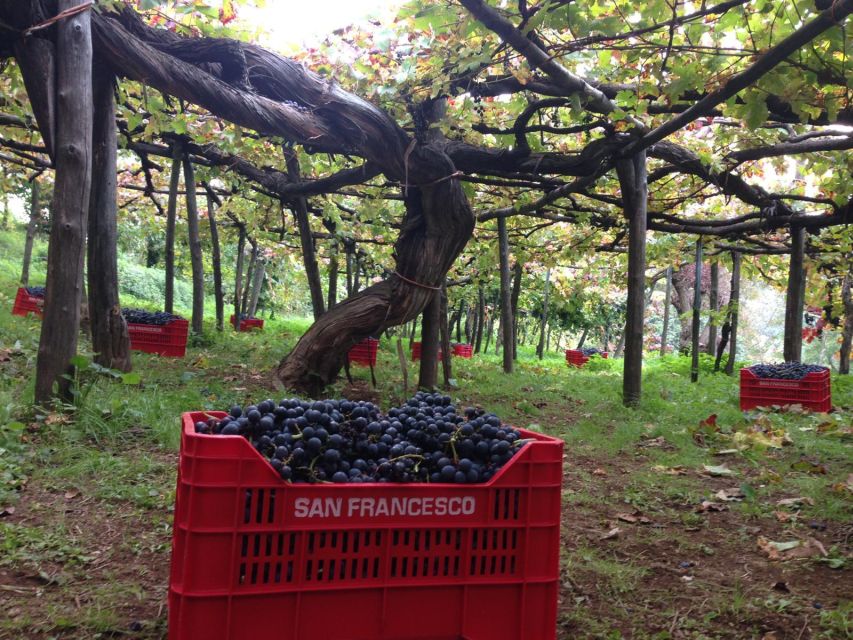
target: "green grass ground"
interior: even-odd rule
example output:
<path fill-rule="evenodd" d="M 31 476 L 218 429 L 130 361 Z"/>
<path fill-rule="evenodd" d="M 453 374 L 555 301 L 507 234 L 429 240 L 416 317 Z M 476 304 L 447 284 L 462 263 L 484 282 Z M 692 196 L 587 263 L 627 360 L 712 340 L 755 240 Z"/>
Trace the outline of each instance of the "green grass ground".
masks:
<path fill-rule="evenodd" d="M 497 355 L 453 360 L 456 388 L 450 392 L 459 405 L 481 405 L 517 425 L 564 438 L 566 445 L 559 638 L 693 638 L 837 639 L 853 637 L 853 546 L 853 379 L 833 379 L 834 413 L 817 415 L 795 411 L 740 413 L 736 379 L 711 374 L 706 360 L 699 384 L 689 383 L 689 362 L 681 357 L 649 358 L 644 375 L 645 397 L 638 411 L 621 407 L 621 361 L 595 361 L 582 370 L 568 369 L 561 354 L 551 354 L 541 362 L 524 346 L 514 375 L 503 375 Z M 61 411 L 33 410 L 30 405 L 40 322 L 10 315 L 16 273 L 0 246 L 0 294 L 0 612 L 0 638 L 165 638 L 165 610 L 180 412 L 216 408 L 277 395 L 269 372 L 309 324 L 305 319 L 269 320 L 263 333 L 217 334 L 210 323 L 204 338 L 192 343 L 184 360 L 134 353 L 138 384 L 91 372 L 80 378 L 80 402 Z M 387 408 L 407 398 L 392 341 L 385 339 L 376 370 L 377 388 L 370 387 L 368 369 L 353 367 L 355 386 L 341 380 L 327 395 L 368 396 Z M 800 541 L 805 558 L 786 559 L 785 543 Z M 721 490 L 740 497 L 730 502 L 716 496 Z M 699 424 L 715 413 L 717 428 Z M 783 559 L 769 560 L 768 551 L 783 554 Z"/>

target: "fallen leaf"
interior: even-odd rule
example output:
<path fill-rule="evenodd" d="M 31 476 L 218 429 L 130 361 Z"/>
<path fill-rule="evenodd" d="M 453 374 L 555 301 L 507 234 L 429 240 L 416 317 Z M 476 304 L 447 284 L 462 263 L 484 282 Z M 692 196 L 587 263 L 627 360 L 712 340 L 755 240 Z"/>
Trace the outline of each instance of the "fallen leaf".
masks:
<path fill-rule="evenodd" d="M 694 510 L 698 513 L 713 512 L 720 512 L 728 510 L 727 506 L 722 504 L 705 500 Z"/>
<path fill-rule="evenodd" d="M 628 523 L 637 523 L 638 519 L 634 516 L 630 514 L 618 514 L 617 517 L 618 520 Z"/>
<path fill-rule="evenodd" d="M 646 439 L 641 440 L 638 444 L 638 446 L 643 447 L 654 447 L 665 448 L 671 446 L 662 435 L 656 438 Z"/>
<path fill-rule="evenodd" d="M 703 465 L 704 472 L 713 477 L 729 477 L 734 475 L 734 472 L 724 465 L 712 466 L 714 465 Z"/>
<path fill-rule="evenodd" d="M 635 510 L 632 514 L 625 513 L 617 514 L 617 519 L 624 522 L 628 523 L 637 524 L 637 523 L 646 525 L 651 524 L 651 520 L 642 514 L 639 510 Z"/>
<path fill-rule="evenodd" d="M 75 498 L 79 495 L 79 491 L 69 490 L 64 495 L 65 499 L 66 499 L 70 500 Z"/>
<path fill-rule="evenodd" d="M 662 465 L 656 465 L 652 467 L 652 470 L 658 473 L 662 473 L 668 475 L 676 475 L 683 476 L 688 474 L 687 470 L 683 465 L 679 465 L 671 467 L 667 467 Z"/>
<path fill-rule="evenodd" d="M 762 536 L 757 539 L 758 548 L 767 555 L 769 560 L 776 561 L 782 561 L 796 559 L 818 557 L 826 557 L 828 554 L 824 546 L 817 540 L 813 538 L 808 538 L 804 541 L 797 540 L 785 542 L 780 542 L 772 541 Z"/>
<path fill-rule="evenodd" d="M 774 515 L 779 522 L 784 523 L 791 521 L 796 519 L 796 514 L 792 514 L 788 512 L 778 511 L 774 511 Z"/>
<path fill-rule="evenodd" d="M 741 449 L 723 449 L 725 450 L 720 450 L 713 452 L 713 455 L 718 456 L 722 456 L 733 455 L 739 453 Z"/>
<path fill-rule="evenodd" d="M 741 501 L 745 499 L 745 495 L 741 488 L 734 488 L 732 489 L 722 489 L 715 494 L 715 497 L 720 500 L 727 502 L 736 501 Z"/>
<path fill-rule="evenodd" d="M 823 475 L 827 474 L 827 468 L 821 463 L 805 459 L 802 459 L 790 465 L 793 470 L 811 474 L 818 474 Z"/>
<path fill-rule="evenodd" d="M 777 501 L 777 506 L 781 506 L 790 507 L 798 509 L 802 507 L 805 503 L 806 504 L 813 506 L 815 501 L 809 497 L 798 497 L 794 498 L 788 498 Z"/>
<path fill-rule="evenodd" d="M 599 476 L 606 476 L 607 472 L 603 469 L 601 468 L 597 468 L 592 471 L 592 475 Z"/>
<path fill-rule="evenodd" d="M 604 535 L 600 536 L 599 540 L 608 540 L 617 538 L 621 533 L 621 529 L 617 527 L 614 527 Z"/>

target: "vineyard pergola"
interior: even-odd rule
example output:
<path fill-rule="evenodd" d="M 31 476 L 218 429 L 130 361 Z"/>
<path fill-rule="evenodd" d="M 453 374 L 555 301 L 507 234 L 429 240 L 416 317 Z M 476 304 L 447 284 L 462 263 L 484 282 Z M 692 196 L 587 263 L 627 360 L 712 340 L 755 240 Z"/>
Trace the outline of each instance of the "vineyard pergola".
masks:
<path fill-rule="evenodd" d="M 27 97 L 9 73 L 1 123 L 2 162 L 36 186 L 35 175 L 55 172 L 45 304 L 36 383 L 36 401 L 49 400 L 57 383 L 62 393 L 77 343 L 85 255 L 93 348 L 104 366 L 130 369 L 127 330 L 118 307 L 117 192 L 136 189 L 152 207 L 162 208 L 152 176 L 172 161 L 166 218 L 167 312 L 180 172 L 184 177 L 194 287 L 193 328 L 200 332 L 204 287 L 197 195 L 207 198 L 212 237 L 218 238 L 213 213 L 225 198 L 259 196 L 293 211 L 316 321 L 274 371 L 283 386 L 314 395 L 337 377 L 353 344 L 423 315 L 420 386 L 435 387 L 441 324 L 447 354 L 447 285 L 465 286 L 465 275 L 448 283 L 448 273 L 475 233 L 498 233 L 504 371 L 512 371 L 514 345 L 510 221 L 528 218 L 542 227 L 569 224 L 602 233 L 606 240 L 583 250 L 627 257 L 623 398 L 628 406 L 640 402 L 649 233 L 696 239 L 695 282 L 701 282 L 703 253 L 731 257 L 731 309 L 725 332 L 734 362 L 740 265 L 743 255 L 790 255 L 785 324 L 785 359 L 800 360 L 807 255 L 838 280 L 846 304 L 842 367 L 849 365 L 853 318 L 850 299 L 853 143 L 847 24 L 853 0 L 776 2 L 763 0 L 623 3 L 521 2 L 507 10 L 481 0 L 411 3 L 401 28 L 432 35 L 426 44 L 409 35 L 383 53 L 409 73 L 392 93 L 376 93 L 390 75 L 380 62 L 364 64 L 352 91 L 301 63 L 242 40 L 219 36 L 216 18 L 187 30 L 121 2 L 80 3 L 76 0 L 1 0 L 0 55 L 14 60 Z M 337 245 L 345 247 L 348 280 L 359 277 L 360 246 L 391 244 L 387 238 L 337 235 L 336 219 L 315 202 L 322 197 L 349 220 L 376 214 L 376 201 L 386 202 L 396 237 L 384 278 L 339 302 L 323 295 L 315 243 L 329 240 L 336 246 L 330 275 L 338 275 Z M 818 194 L 769 192 L 755 176 L 758 163 L 795 157 L 814 178 Z M 230 210 L 225 213 L 239 233 L 235 313 L 251 284 L 241 258 L 247 241 L 257 259 L 260 237 L 285 239 L 285 221 L 267 217 L 254 229 Z M 119 184 L 118 148 L 139 158 L 138 184 Z M 217 238 L 213 244 L 218 326 L 222 329 L 223 289 Z M 694 364 L 699 350 L 697 294 L 692 331 Z M 484 104 L 500 108 L 501 122 L 483 118 Z M 221 142 L 238 126 L 245 147 Z M 178 2 L 189 16 L 204 3 Z M 311 228 L 314 217 L 323 219 L 324 232 Z M 480 290 L 479 332 L 482 337 L 483 304 Z M 196 186 L 195 168 L 209 177 Z M 220 186 L 233 181 L 239 193 Z"/>

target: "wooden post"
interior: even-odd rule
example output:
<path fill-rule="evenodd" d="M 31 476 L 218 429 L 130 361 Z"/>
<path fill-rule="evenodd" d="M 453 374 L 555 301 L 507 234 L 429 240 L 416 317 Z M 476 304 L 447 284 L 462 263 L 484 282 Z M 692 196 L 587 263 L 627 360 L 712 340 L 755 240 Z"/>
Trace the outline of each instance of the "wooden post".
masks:
<path fill-rule="evenodd" d="M 543 296 L 543 302 L 539 342 L 537 348 L 537 355 L 540 360 L 543 359 L 545 348 L 545 342 L 548 310 L 550 278 L 550 268 L 546 268 L 546 272 Z"/>
<path fill-rule="evenodd" d="M 327 300 L 327 309 L 332 309 L 337 303 L 338 271 L 338 245 L 337 241 L 333 241 L 331 248 L 331 254 L 329 260 L 329 266 Z"/>
<path fill-rule="evenodd" d="M 440 343 L 442 354 L 442 364 L 443 380 L 446 387 L 450 386 L 453 377 L 452 373 L 450 337 L 450 328 L 448 324 L 447 305 L 447 295 L 446 284 L 438 294 L 440 302 L 439 318 L 440 324 Z"/>
<path fill-rule="evenodd" d="M 853 268 L 845 277 L 842 286 L 842 300 L 844 308 L 844 324 L 842 332 L 842 339 L 840 353 L 839 373 L 843 375 L 849 375 L 850 369 L 851 345 L 853 345 Z"/>
<path fill-rule="evenodd" d="M 246 230 L 244 224 L 240 224 L 238 228 L 238 237 L 237 260 L 235 272 L 234 312 L 234 331 L 240 331 L 240 323 L 242 291 L 243 271 L 244 258 L 246 238 Z"/>
<path fill-rule="evenodd" d="M 224 296 L 221 263 L 221 250 L 218 230 L 218 226 L 216 220 L 216 204 L 210 191 L 208 190 L 207 197 L 208 219 L 211 238 L 212 263 L 214 279 L 214 288 L 216 312 L 216 329 L 220 332 L 224 330 Z"/>
<path fill-rule="evenodd" d="M 719 261 L 715 259 L 711 262 L 710 269 L 709 310 L 710 314 L 708 343 L 706 347 L 707 354 L 715 355 L 717 342 L 717 320 L 715 315 L 718 310 L 719 300 Z"/>
<path fill-rule="evenodd" d="M 702 279 L 702 264 L 703 244 L 701 236 L 696 242 L 695 257 L 695 267 L 694 290 L 692 316 L 691 382 L 696 383 L 699 377 L 699 344 L 701 321 Z"/>
<path fill-rule="evenodd" d="M 661 337 L 661 355 L 662 357 L 666 355 L 670 320 L 671 296 L 672 288 L 672 279 L 673 269 L 671 266 L 666 269 L 666 285 L 664 305 L 664 314 L 663 327 Z"/>
<path fill-rule="evenodd" d="M 173 155 L 167 209 L 167 217 L 165 235 L 165 267 L 164 310 L 168 313 L 174 313 L 175 236 L 176 218 L 178 191 L 181 173 L 182 151 L 180 144 L 176 142 L 173 146 Z"/>
<path fill-rule="evenodd" d="M 440 322 L 440 293 L 436 291 L 431 300 L 423 311 L 421 338 L 421 356 L 418 387 L 423 389 L 432 390 L 437 386 L 437 375 Z"/>
<path fill-rule="evenodd" d="M 618 161 L 616 166 L 620 184 L 625 214 L 629 221 L 628 278 L 628 291 L 625 336 L 625 356 L 623 380 L 623 402 L 625 406 L 638 406 L 641 400 L 642 388 L 642 372 L 645 289 L 647 212 L 648 197 L 646 171 L 646 152 L 640 152 L 636 156 Z"/>
<path fill-rule="evenodd" d="M 474 352 L 479 354 L 481 352 L 482 342 L 485 325 L 485 313 L 486 309 L 485 300 L 485 294 L 482 284 L 478 288 L 477 320 L 475 336 Z"/>
<path fill-rule="evenodd" d="M 731 330 L 729 346 L 729 356 L 727 364 L 725 368 L 725 373 L 729 375 L 733 375 L 737 351 L 737 344 L 739 313 L 740 283 L 740 279 L 742 256 L 740 252 L 732 252 L 732 272 L 731 277 L 730 316 Z"/>
<path fill-rule="evenodd" d="M 44 312 L 38 353 L 35 386 L 35 402 L 47 402 L 54 394 L 54 385 L 58 386 L 59 395 L 70 400 L 70 382 L 64 376 L 72 371 L 71 360 L 76 353 L 79 327 L 83 264 L 85 252 L 85 237 L 91 185 L 92 109 L 92 53 L 90 11 L 83 11 L 59 21 L 56 26 L 56 141 L 54 159 L 56 169 L 48 259 Z M 72 8 L 78 4 L 77 0 L 58 0 L 57 11 L 61 12 Z"/>
<path fill-rule="evenodd" d="M 192 311 L 191 328 L 194 334 L 201 334 L 203 330 L 204 296 L 204 273 L 197 204 L 195 174 L 189 155 L 184 155 L 183 160 L 184 180 L 186 195 L 186 208 L 188 227 L 188 236 L 192 273 Z"/>
<path fill-rule="evenodd" d="M 802 337 L 804 305 L 805 269 L 804 263 L 807 234 L 806 230 L 800 226 L 792 226 L 791 231 L 791 251 L 786 301 L 784 347 L 784 361 L 789 362 L 800 362 L 802 350 Z"/>
<path fill-rule="evenodd" d="M 513 330 L 512 334 L 513 360 L 517 360 L 517 351 L 519 340 L 519 330 L 518 307 L 518 303 L 520 295 L 522 274 L 523 272 L 521 263 L 517 260 L 513 267 L 513 278 L 511 302 L 512 318 L 512 326 Z"/>
<path fill-rule="evenodd" d="M 513 372 L 514 341 L 513 318 L 511 304 L 509 255 L 508 233 L 505 217 L 498 217 L 500 277 L 501 309 L 501 324 L 503 347 L 503 371 L 508 374 Z"/>
<path fill-rule="evenodd" d="M 114 98 L 115 78 L 105 65 L 95 63 L 93 73 L 93 103 L 92 184 L 88 220 L 87 272 L 89 299 L 88 309 L 95 362 L 105 367 L 127 372 L 131 369 L 130 343 L 127 325 L 122 315 L 119 300 L 117 253 L 117 133 Z"/>
<path fill-rule="evenodd" d="M 29 275 L 31 260 L 32 250 L 40 217 L 40 188 L 38 176 L 34 176 L 30 182 L 31 189 L 30 208 L 30 215 L 27 227 L 23 259 L 22 270 L 20 281 L 21 285 L 25 287 L 29 285 Z"/>
<path fill-rule="evenodd" d="M 309 218 L 307 199 L 301 196 L 293 199 L 292 208 L 299 232 L 304 265 L 310 293 L 314 318 L 316 320 L 325 313 L 324 298 L 313 238 Z M 294 151 L 289 148 L 285 148 L 284 153 L 289 181 L 297 184 L 301 179 L 299 161 Z"/>

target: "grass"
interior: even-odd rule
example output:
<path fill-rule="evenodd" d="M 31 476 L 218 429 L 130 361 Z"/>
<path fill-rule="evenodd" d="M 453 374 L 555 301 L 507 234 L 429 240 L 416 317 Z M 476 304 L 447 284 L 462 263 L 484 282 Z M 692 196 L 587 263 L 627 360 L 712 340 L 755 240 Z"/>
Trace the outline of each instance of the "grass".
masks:
<path fill-rule="evenodd" d="M 636 411 L 621 406 L 621 360 L 594 361 L 582 369 L 567 369 L 562 353 L 549 353 L 541 362 L 523 345 L 513 375 L 503 374 L 495 353 L 452 361 L 456 387 L 448 391 L 459 405 L 482 405 L 515 425 L 555 435 L 566 440 L 565 521 L 562 553 L 561 638 L 676 638 L 761 637 L 763 626 L 790 621 L 798 633 L 806 616 L 815 638 L 851 638 L 853 604 L 831 588 L 851 578 L 850 548 L 843 543 L 844 527 L 853 521 L 853 494 L 842 487 L 853 470 L 853 443 L 843 429 L 852 423 L 853 380 L 834 376 L 833 400 L 846 409 L 827 416 L 787 412 L 739 412 L 737 379 L 710 372 L 711 362 L 703 358 L 700 383 L 690 384 L 688 358 L 650 356 L 645 364 L 643 404 Z M 133 353 L 140 384 L 129 384 L 95 373 L 84 376 L 85 401 L 61 411 L 36 410 L 30 405 L 40 323 L 0 311 L 0 506 L 17 508 L 15 515 L 0 520 L 0 567 L 21 579 L 21 591 L 0 594 L 15 597 L 14 613 L 0 622 L 0 638 L 92 638 L 120 634 L 149 639 L 165 637 L 163 601 L 167 579 L 180 412 L 198 409 L 213 410 L 281 394 L 272 388 L 271 370 L 310 324 L 304 317 L 268 320 L 262 333 L 217 332 L 207 317 L 204 337 L 191 344 L 184 360 Z M 771 566 L 799 589 L 794 595 L 767 593 L 768 567 L 755 547 L 755 527 L 776 541 L 822 535 L 832 560 L 847 566 L 832 571 L 826 562 L 808 560 Z M 414 391 L 404 389 L 393 340 L 383 339 L 379 355 L 376 395 L 385 408 L 401 402 Z M 10 309 L 20 246 L 0 232 L 0 309 Z M 723 488 L 740 487 L 747 497 L 719 514 L 697 512 L 697 506 Z M 787 435 L 791 443 L 777 449 L 746 438 L 757 426 Z M 777 521 L 778 499 L 805 498 L 788 522 Z M 721 429 L 697 440 L 697 425 L 714 413 Z M 709 478 L 702 465 L 722 465 L 732 470 L 731 478 Z M 622 522 L 617 516 L 636 512 L 646 515 L 652 524 L 644 526 Z M 43 245 L 37 244 L 33 282 L 43 275 Z M 359 384 L 369 386 L 370 370 L 353 366 L 352 375 Z M 760 583 L 742 578 L 745 563 L 760 574 Z M 34 589 L 40 594 L 38 615 L 26 602 Z M 339 397 L 349 385 L 343 378 L 327 392 Z M 600 540 L 614 526 L 622 531 L 614 540 Z M 717 451 L 742 447 L 737 453 L 719 456 Z M 685 559 L 696 564 L 689 570 L 678 569 Z M 825 534 L 809 526 L 813 521 L 827 528 Z M 808 599 L 824 601 L 817 611 Z M 418 374 L 410 362 L 409 379 Z"/>

